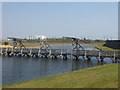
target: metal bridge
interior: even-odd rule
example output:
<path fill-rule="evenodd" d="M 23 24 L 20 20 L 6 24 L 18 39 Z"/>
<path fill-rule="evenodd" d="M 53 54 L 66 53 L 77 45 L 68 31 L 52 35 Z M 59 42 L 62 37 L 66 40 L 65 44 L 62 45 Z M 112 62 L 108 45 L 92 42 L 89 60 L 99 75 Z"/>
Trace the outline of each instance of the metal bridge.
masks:
<path fill-rule="evenodd" d="M 0 48 L 0 55 L 9 56 L 15 56 L 36 57 L 52 58 L 60 58 L 67 59 L 68 56 L 72 56 L 73 58 L 77 60 L 81 55 L 84 59 L 85 60 L 89 60 L 93 57 L 95 57 L 99 60 L 97 61 L 103 61 L 105 57 L 106 58 L 111 58 L 112 61 L 115 62 L 119 59 L 120 59 L 120 51 L 101 51 L 89 50 L 85 50 L 78 42 L 79 39 L 71 37 L 62 37 L 64 38 L 71 39 L 72 41 L 72 52 L 67 52 L 67 50 L 65 49 L 53 49 L 49 44 L 48 45 L 46 41 L 41 41 L 40 43 L 40 47 L 37 49 L 33 48 L 35 49 L 29 49 L 24 46 L 22 42 L 23 41 L 22 39 L 14 38 L 9 38 L 13 40 L 13 48 Z M 19 45 L 19 49 L 17 46 L 17 43 L 21 44 Z M 17 48 L 15 48 L 16 46 Z"/>

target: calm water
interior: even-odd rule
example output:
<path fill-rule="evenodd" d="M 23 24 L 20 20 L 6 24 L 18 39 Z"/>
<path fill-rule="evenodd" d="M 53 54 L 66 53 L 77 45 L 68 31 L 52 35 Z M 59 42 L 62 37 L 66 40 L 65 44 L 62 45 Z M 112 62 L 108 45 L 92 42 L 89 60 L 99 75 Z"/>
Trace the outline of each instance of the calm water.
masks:
<path fill-rule="evenodd" d="M 99 65 L 111 63 L 113 62 L 109 59 L 105 59 L 103 63 L 98 62 L 96 58 L 92 58 L 92 60 L 90 61 L 84 61 L 82 57 L 79 58 L 79 60 L 72 60 L 71 56 L 70 58 L 69 56 L 67 60 L 57 59 L 53 59 L 37 58 L 33 58 L 29 57 L 31 58 L 25 57 L 11 57 L 3 56 L 2 59 L 2 83 L 3 85 L 7 84 L 12 83 L 23 81 L 34 79 L 42 77 L 44 77 L 60 74 L 68 72 L 72 72 L 72 71 L 86 68 L 93 67 Z M 61 48 L 66 49 L 71 51 L 71 46 L 52 46 L 55 48 Z M 84 46 L 84 48 L 89 49 L 89 46 Z"/>

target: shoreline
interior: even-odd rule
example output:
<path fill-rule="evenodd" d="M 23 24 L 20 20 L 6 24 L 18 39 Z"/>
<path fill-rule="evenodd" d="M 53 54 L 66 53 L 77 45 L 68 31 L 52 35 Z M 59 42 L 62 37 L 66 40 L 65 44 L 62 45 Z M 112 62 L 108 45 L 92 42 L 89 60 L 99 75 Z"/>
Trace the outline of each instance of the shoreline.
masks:
<path fill-rule="evenodd" d="M 61 87 L 72 88 L 70 87 L 75 88 L 77 87 L 82 88 L 86 87 L 89 88 L 114 88 L 118 87 L 118 78 L 114 78 L 117 77 L 118 73 L 117 74 L 118 64 L 104 64 L 106 65 L 102 65 L 89 68 L 80 70 L 78 70 L 71 72 L 63 73 L 65 74 L 60 74 L 52 76 L 45 77 L 29 80 L 21 82 L 13 83 L 5 85 L 3 85 L 3 88 L 51 88 L 49 87 L 56 88 L 63 88 Z M 94 76 L 94 78 L 89 78 L 88 75 L 90 76 Z M 88 82 L 91 82 L 92 79 L 92 84 L 94 85 L 90 86 L 92 85 Z M 74 83 L 73 84 L 70 83 L 73 82 Z M 87 82 L 84 81 L 87 80 Z M 107 85 L 105 84 L 106 82 L 107 84 Z M 110 74 L 107 73 L 109 72 Z M 75 84 L 74 81 L 76 82 Z M 38 83 L 41 82 L 43 83 Z M 112 68 L 112 72 L 111 70 Z M 106 77 L 107 75 L 107 79 Z M 68 84 L 72 84 L 70 85 Z M 100 73 L 102 74 L 99 74 Z M 76 77 L 73 77 L 74 76 Z M 82 77 L 79 77 L 80 76 Z M 72 77 L 74 78 L 71 78 Z M 103 81 L 104 80 L 106 81 Z M 101 83 L 102 82 L 104 83 Z"/>
<path fill-rule="evenodd" d="M 73 45 L 70 43 L 63 43 L 65 44 L 61 43 L 49 43 L 50 46 L 55 46 L 53 45 L 58 46 L 64 45 L 62 46 L 69 45 Z M 36 44 L 34 45 L 35 44 L 31 45 L 33 44 L 26 45 L 25 43 L 26 48 L 39 48 L 38 42 L 36 46 Z M 8 45 L 0 45 L 0 48 L 12 48 L 14 46 Z M 98 45 L 96 44 L 87 44 L 82 43 L 82 44 L 79 45 Z"/>

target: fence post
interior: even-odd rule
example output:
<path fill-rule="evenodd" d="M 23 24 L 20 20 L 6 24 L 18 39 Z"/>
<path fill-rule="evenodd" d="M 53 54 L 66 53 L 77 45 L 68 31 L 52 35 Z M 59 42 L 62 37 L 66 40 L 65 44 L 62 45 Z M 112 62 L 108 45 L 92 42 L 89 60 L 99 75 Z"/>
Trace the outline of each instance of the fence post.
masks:
<path fill-rule="evenodd" d="M 21 56 L 23 53 L 23 49 L 21 49 Z"/>
<path fill-rule="evenodd" d="M 101 57 L 101 52 L 99 51 L 98 59 L 100 62 L 101 58 L 100 55 Z"/>
<path fill-rule="evenodd" d="M 85 49 L 84 58 L 86 60 L 87 60 L 86 51 Z"/>
<path fill-rule="evenodd" d="M 6 48 L 5 56 L 6 55 L 7 55 L 8 48 Z"/>
<path fill-rule="evenodd" d="M 32 52 L 32 49 L 30 49 L 30 51 L 29 55 L 31 56 Z"/>
<path fill-rule="evenodd" d="M 12 46 L 12 49 L 11 54 L 13 54 L 14 50 Z"/>
<path fill-rule="evenodd" d="M 115 59 L 116 55 L 114 50 L 114 58 L 113 58 L 115 61 L 116 57 Z"/>
<path fill-rule="evenodd" d="M 51 54 L 51 50 L 50 48 L 49 55 L 50 57 Z"/>

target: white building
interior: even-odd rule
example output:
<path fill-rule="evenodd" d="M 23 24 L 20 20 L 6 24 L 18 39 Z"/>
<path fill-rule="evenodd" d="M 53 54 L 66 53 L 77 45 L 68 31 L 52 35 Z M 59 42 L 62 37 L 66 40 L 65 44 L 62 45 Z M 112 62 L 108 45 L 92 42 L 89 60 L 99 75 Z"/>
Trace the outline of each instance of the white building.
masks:
<path fill-rule="evenodd" d="M 35 39 L 39 39 L 43 40 L 46 39 L 46 36 L 42 35 L 37 35 L 36 34 Z"/>

